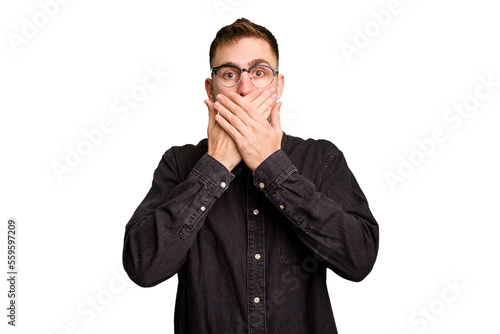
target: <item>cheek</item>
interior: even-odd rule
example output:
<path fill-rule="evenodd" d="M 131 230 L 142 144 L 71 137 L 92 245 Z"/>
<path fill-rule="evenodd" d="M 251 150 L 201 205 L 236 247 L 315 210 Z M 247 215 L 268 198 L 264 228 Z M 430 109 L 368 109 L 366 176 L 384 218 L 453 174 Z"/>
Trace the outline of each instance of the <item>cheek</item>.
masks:
<path fill-rule="evenodd" d="M 236 91 L 235 87 L 229 88 L 218 85 L 216 85 L 213 90 L 215 99 L 217 95 L 218 94 L 222 94 L 226 96 L 229 96 L 229 92 L 236 92 Z"/>
<path fill-rule="evenodd" d="M 220 92 L 218 88 L 218 86 L 217 88 L 214 84 L 213 89 L 213 91 L 212 91 L 214 99 L 216 99 L 217 94 L 221 93 Z"/>

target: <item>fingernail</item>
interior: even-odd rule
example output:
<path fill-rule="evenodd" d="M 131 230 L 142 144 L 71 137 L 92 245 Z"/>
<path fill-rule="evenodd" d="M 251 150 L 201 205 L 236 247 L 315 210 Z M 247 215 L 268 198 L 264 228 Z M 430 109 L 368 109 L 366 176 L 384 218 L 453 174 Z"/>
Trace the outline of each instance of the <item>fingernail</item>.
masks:
<path fill-rule="evenodd" d="M 217 100 L 219 100 L 223 98 L 223 95 L 222 94 L 218 94 L 217 96 Z"/>

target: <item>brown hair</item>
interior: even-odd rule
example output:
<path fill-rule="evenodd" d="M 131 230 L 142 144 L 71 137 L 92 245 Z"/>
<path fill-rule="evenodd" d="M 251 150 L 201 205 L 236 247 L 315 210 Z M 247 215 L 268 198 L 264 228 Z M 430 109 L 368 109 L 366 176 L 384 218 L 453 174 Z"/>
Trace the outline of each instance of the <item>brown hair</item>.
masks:
<path fill-rule="evenodd" d="M 264 27 L 253 23 L 247 19 L 243 18 L 239 18 L 233 23 L 222 28 L 218 31 L 215 38 L 212 42 L 210 47 L 209 56 L 210 66 L 212 66 L 212 60 L 215 56 L 215 52 L 218 47 L 236 42 L 243 38 L 250 37 L 260 38 L 268 42 L 278 61 L 279 57 L 278 45 L 276 39 L 272 33 Z"/>

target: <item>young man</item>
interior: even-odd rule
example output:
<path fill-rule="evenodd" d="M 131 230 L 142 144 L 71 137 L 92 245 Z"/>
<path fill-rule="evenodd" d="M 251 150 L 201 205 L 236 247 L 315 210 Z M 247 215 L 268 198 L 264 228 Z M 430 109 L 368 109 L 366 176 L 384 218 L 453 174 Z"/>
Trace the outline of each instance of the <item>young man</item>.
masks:
<path fill-rule="evenodd" d="M 369 209 L 366 199 L 337 147 L 325 140 L 305 140 L 285 134 L 280 128 L 279 107 L 285 79 L 278 71 L 278 46 L 275 38 L 268 30 L 245 19 L 240 19 L 218 31 L 210 49 L 211 78 L 204 82 L 209 99 L 205 101 L 209 111 L 208 137 L 197 144 L 170 148 L 163 156 L 155 172 L 151 189 L 133 215 L 126 228 L 123 257 L 124 266 L 131 279 L 140 286 L 153 286 L 177 274 L 179 279 L 174 320 L 175 333 L 267 333 L 306 334 L 337 333 L 326 284 L 327 267 L 348 280 L 360 281 L 372 270 L 378 251 L 378 226 Z"/>

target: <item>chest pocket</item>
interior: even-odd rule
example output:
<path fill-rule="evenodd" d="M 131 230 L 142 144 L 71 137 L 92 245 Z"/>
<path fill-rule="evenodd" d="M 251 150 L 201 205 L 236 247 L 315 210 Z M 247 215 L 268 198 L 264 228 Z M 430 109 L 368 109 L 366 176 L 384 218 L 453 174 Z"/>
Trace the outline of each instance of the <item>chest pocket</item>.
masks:
<path fill-rule="evenodd" d="M 297 232 L 302 233 L 299 231 L 294 231 L 295 228 L 293 223 L 280 213 L 278 213 L 277 223 L 278 221 L 278 242 L 280 263 L 284 266 L 288 266 L 301 264 L 304 258 L 311 256 L 314 253 L 306 246 L 303 243 L 297 236 Z"/>

